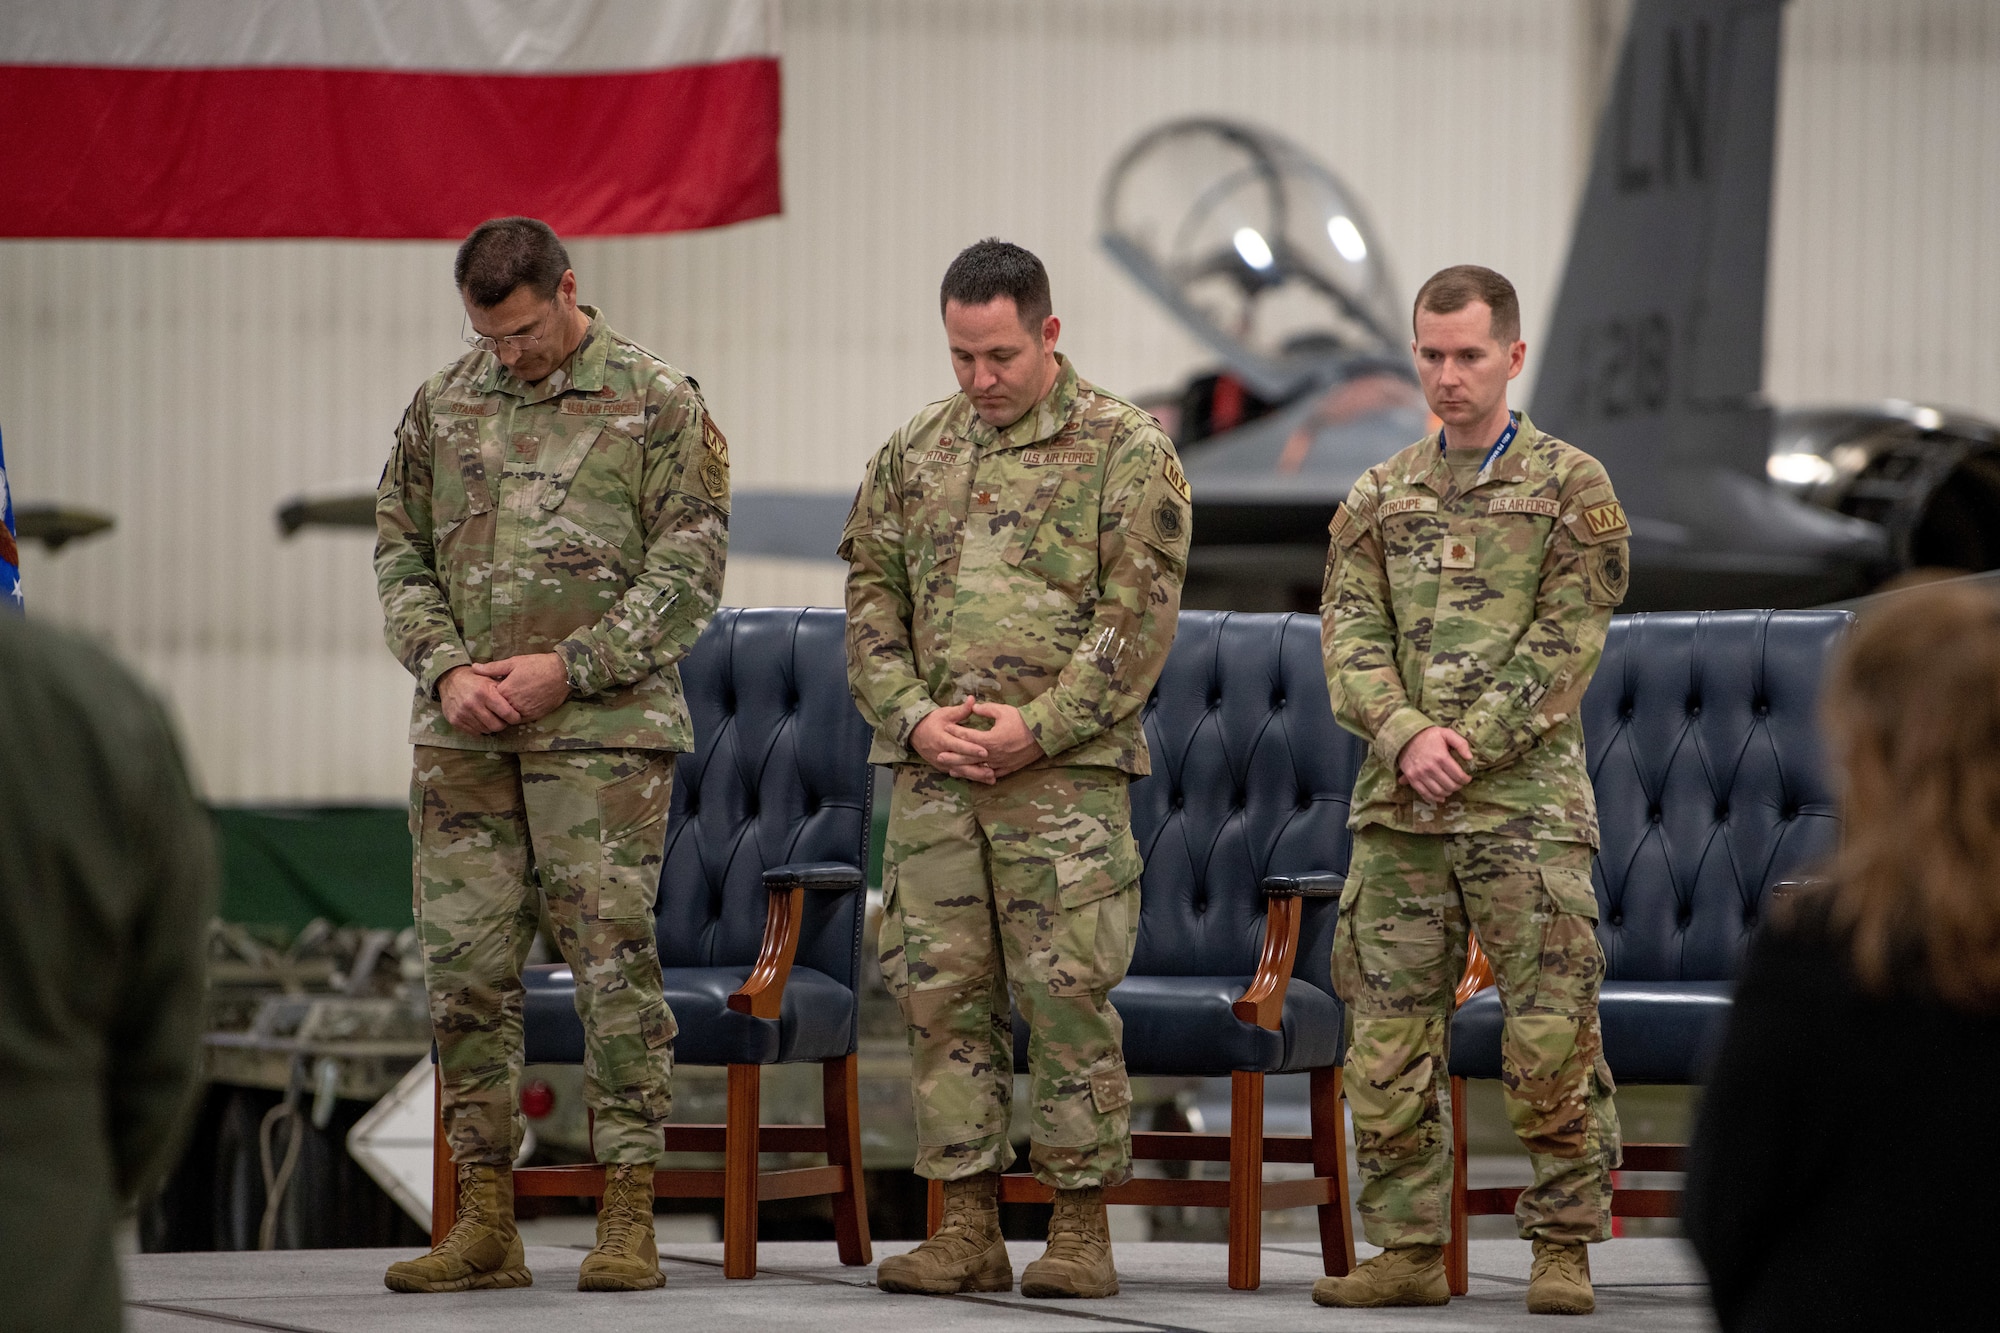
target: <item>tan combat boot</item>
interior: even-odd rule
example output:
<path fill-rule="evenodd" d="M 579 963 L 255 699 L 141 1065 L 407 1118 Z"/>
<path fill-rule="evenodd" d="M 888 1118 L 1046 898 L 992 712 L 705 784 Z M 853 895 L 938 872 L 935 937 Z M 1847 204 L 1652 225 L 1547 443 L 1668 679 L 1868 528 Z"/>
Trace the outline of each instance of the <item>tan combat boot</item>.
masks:
<path fill-rule="evenodd" d="M 1108 1297 L 1120 1292 L 1112 1257 L 1106 1208 L 1100 1186 L 1074 1190 L 1057 1190 L 1046 1252 L 1023 1271 L 1021 1291 L 1026 1297 Z"/>
<path fill-rule="evenodd" d="M 1390 1248 L 1362 1262 L 1347 1276 L 1321 1278 L 1315 1283 L 1311 1296 L 1317 1305 L 1350 1308 L 1424 1306 L 1440 1306 L 1449 1303 L 1450 1294 L 1442 1247 L 1434 1244 Z"/>
<path fill-rule="evenodd" d="M 1594 1294 L 1591 1282 L 1587 1245 L 1535 1239 L 1533 1243 L 1533 1262 L 1526 1301 L 1528 1311 L 1537 1314 L 1581 1315 L 1594 1312 Z"/>
<path fill-rule="evenodd" d="M 532 1282 L 513 1215 L 513 1186 L 511 1168 L 462 1162 L 457 1168 L 459 1200 L 456 1221 L 443 1240 L 424 1257 L 391 1265 L 384 1276 L 388 1289 L 406 1293 L 437 1293 L 530 1286 Z"/>
<path fill-rule="evenodd" d="M 578 1286 L 579 1291 L 627 1291 L 656 1289 L 665 1285 L 665 1275 L 660 1271 L 653 1221 L 653 1166 L 620 1164 L 606 1166 L 605 1192 L 600 1202 L 595 1245 L 580 1266 Z"/>
<path fill-rule="evenodd" d="M 926 1294 L 1010 1291 L 1013 1275 L 998 1221 L 998 1174 L 990 1172 L 963 1179 L 943 1182 L 945 1217 L 937 1233 L 910 1252 L 883 1259 L 877 1267 L 876 1284 L 881 1291 Z"/>

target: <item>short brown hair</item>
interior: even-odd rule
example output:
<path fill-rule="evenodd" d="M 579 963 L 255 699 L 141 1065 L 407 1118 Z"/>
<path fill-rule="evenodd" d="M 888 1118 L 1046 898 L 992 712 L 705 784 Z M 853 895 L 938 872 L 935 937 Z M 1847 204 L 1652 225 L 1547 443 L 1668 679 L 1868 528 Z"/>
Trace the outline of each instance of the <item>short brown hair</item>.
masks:
<path fill-rule="evenodd" d="M 458 248 L 454 265 L 454 283 L 477 306 L 487 310 L 505 301 L 519 287 L 525 285 L 538 297 L 549 300 L 556 295 L 562 275 L 572 267 L 566 249 L 550 226 L 538 219 L 517 216 L 493 219 L 479 225 Z"/>
<path fill-rule="evenodd" d="M 1880 994 L 1916 986 L 1961 1009 L 1991 1009 L 2000 1004 L 2000 756 L 2000 600 L 1986 587 L 1953 582 L 1900 590 L 1866 610 L 1831 672 L 1822 708 L 1845 771 L 1843 844 L 1836 860 L 1832 922 L 1848 934 L 1856 975 L 1865 987 Z"/>
<path fill-rule="evenodd" d="M 1051 286 L 1047 273 L 1040 259 L 1023 247 L 995 238 L 985 238 L 962 250 L 948 268 L 940 286 L 940 314 L 952 300 L 968 306 L 981 306 L 1003 295 L 1013 300 L 1023 329 L 1039 337 L 1043 323 L 1052 312 Z"/>
<path fill-rule="evenodd" d="M 1432 275 L 1418 290 L 1412 313 L 1413 336 L 1417 312 L 1451 314 L 1478 300 L 1488 305 L 1491 313 L 1490 331 L 1495 340 L 1509 346 L 1520 338 L 1519 300 L 1514 287 L 1502 274 L 1482 266 L 1466 264 L 1448 267 Z"/>

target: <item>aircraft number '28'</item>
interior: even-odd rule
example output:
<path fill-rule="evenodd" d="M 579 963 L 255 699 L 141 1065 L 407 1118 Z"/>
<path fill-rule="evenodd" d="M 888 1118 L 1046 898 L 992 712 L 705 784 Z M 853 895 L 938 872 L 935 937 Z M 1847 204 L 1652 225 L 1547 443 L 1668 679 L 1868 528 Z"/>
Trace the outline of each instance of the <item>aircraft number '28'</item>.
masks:
<path fill-rule="evenodd" d="M 1667 404 L 1670 386 L 1671 330 L 1667 316 L 1660 311 L 1611 318 L 1585 328 L 1578 342 L 1577 353 L 1582 371 L 1576 379 L 1573 409 L 1606 419 L 1657 412 Z"/>

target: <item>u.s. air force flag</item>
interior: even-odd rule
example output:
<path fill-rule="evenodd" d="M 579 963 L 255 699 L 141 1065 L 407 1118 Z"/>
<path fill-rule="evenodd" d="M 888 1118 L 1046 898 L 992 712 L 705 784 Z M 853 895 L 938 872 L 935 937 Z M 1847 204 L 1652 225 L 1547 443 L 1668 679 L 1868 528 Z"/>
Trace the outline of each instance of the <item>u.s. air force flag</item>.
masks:
<path fill-rule="evenodd" d="M 4 445 L 0 443 L 0 606 L 17 612 L 24 609 L 19 570 L 19 559 L 14 514 L 5 466 Z"/>

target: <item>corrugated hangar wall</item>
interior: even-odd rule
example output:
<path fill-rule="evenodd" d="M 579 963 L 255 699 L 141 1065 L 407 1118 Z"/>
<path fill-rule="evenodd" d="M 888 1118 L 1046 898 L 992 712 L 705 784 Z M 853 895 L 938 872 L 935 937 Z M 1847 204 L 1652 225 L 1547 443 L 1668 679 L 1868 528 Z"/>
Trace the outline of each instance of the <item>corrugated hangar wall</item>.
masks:
<path fill-rule="evenodd" d="M 1267 123 L 1319 152 L 1367 202 L 1404 290 L 1441 264 L 1471 259 L 1503 269 L 1523 287 L 1531 345 L 1554 296 L 1616 0 L 1255 0 L 1224 6 L 1197 0 L 814 0 L 785 6 L 785 215 L 712 233 L 575 244 L 582 289 L 622 329 L 695 374 L 730 438 L 737 487 L 849 491 L 867 455 L 911 410 L 953 388 L 935 318 L 935 281 L 959 246 L 990 233 L 1027 243 L 1050 262 L 1067 349 L 1090 377 L 1125 393 L 1170 386 L 1202 356 L 1094 246 L 1094 219 L 1102 173 L 1132 137 L 1167 116 L 1215 111 Z M 18 501 L 88 504 L 117 515 L 115 532 L 56 553 L 24 552 L 30 613 L 88 628 L 137 665 L 175 706 L 205 790 L 219 800 L 394 799 L 406 780 L 407 680 L 381 644 L 365 535 L 320 530 L 280 540 L 274 508 L 297 492 L 373 482 L 396 418 L 420 379 L 455 354 L 460 329 L 446 243 L 192 243 L 0 243 L 0 420 Z M 2000 16 L 1979 0 L 1798 0 L 1789 8 L 1773 262 L 1770 391 L 1782 402 L 1906 395 L 2000 414 L 2000 349 L 1983 314 L 2000 303 L 2000 267 L 1984 229 L 2000 211 Z M 838 567 L 746 558 L 732 562 L 727 598 L 745 604 L 837 600 Z"/>

